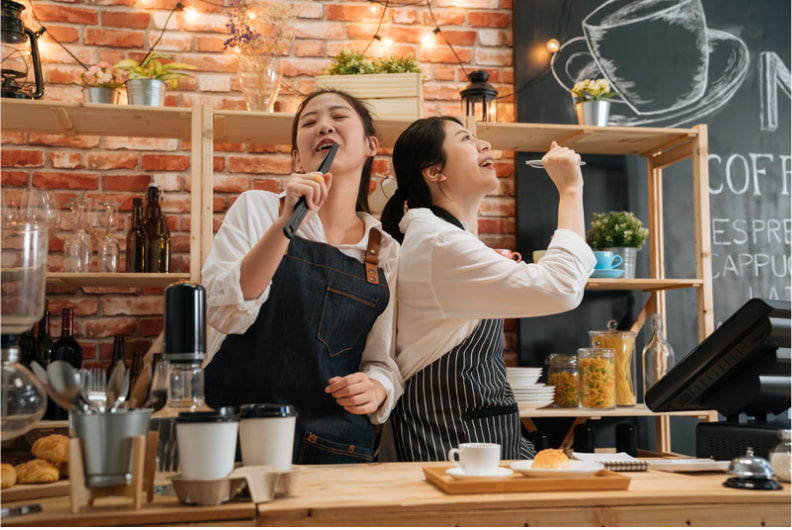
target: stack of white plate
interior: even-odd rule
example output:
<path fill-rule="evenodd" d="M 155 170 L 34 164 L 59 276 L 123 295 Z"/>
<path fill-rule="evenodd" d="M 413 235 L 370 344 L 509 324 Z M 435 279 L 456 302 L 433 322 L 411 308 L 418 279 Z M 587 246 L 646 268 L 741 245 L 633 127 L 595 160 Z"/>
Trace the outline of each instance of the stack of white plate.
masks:
<path fill-rule="evenodd" d="M 553 403 L 554 393 L 554 386 L 550 386 L 536 383 L 542 374 L 542 368 L 520 367 L 507 367 L 507 380 L 512 388 L 516 401 L 522 405 L 530 407 L 539 408 L 547 406 Z"/>

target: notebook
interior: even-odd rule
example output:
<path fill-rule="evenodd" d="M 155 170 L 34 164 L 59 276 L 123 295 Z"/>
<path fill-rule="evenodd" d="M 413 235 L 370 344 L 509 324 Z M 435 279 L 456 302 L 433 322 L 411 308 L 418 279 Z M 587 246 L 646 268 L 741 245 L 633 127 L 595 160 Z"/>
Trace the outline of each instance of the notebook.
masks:
<path fill-rule="evenodd" d="M 614 471 L 632 472 L 633 471 L 646 471 L 649 467 L 647 461 L 633 457 L 627 453 L 623 452 L 615 453 L 583 453 L 573 452 L 572 454 L 575 459 L 587 462 L 595 462 L 603 464 L 605 468 Z"/>

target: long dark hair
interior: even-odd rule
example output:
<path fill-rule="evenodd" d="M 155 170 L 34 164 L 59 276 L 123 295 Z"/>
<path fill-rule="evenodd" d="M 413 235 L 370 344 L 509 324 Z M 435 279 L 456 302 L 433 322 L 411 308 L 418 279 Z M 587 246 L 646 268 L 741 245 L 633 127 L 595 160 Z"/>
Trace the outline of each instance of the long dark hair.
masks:
<path fill-rule="evenodd" d="M 335 94 L 343 98 L 353 109 L 360 116 L 364 129 L 365 137 L 378 136 L 374 125 L 374 121 L 370 112 L 366 104 L 357 98 L 345 92 L 339 90 L 325 89 L 321 89 L 309 94 L 301 103 L 298 108 L 292 123 L 292 149 L 297 150 L 296 140 L 298 128 L 298 123 L 306 106 L 311 100 L 320 95 L 327 94 Z M 370 155 L 367 159 L 362 169 L 356 204 L 356 210 L 371 213 L 368 202 L 369 188 L 374 157 Z"/>
<path fill-rule="evenodd" d="M 416 120 L 401 134 L 394 145 L 392 159 L 397 181 L 397 190 L 384 207 L 381 218 L 383 228 L 401 243 L 404 236 L 399 228 L 399 223 L 404 215 L 405 205 L 409 208 L 429 208 L 445 219 L 447 213 L 433 205 L 430 189 L 423 175 L 423 170 L 435 165 L 444 167 L 447 159 L 443 144 L 446 137 L 445 122 L 451 122 L 463 125 L 458 119 L 450 116 L 439 116 Z M 448 221 L 456 224 L 460 223 L 453 218 Z"/>

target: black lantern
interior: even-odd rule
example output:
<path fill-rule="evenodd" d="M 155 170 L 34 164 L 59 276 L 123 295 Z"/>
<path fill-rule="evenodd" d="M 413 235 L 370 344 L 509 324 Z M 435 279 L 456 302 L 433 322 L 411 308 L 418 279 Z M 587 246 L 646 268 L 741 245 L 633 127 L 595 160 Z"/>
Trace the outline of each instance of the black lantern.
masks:
<path fill-rule="evenodd" d="M 469 117 L 474 117 L 476 121 L 492 122 L 497 121 L 497 98 L 498 92 L 493 86 L 488 83 L 489 75 L 486 71 L 481 70 L 477 70 L 472 72 L 468 75 L 470 82 L 461 92 L 463 110 L 465 115 Z"/>
<path fill-rule="evenodd" d="M 8 98 L 37 99 L 42 98 L 44 91 L 41 64 L 37 43 L 38 34 L 25 27 L 21 19 L 21 13 L 25 8 L 22 4 L 9 0 L 2 0 L 0 24 L 0 52 L 2 59 L 0 70 L 2 77 L 2 85 L 0 96 Z M 35 87 L 27 81 L 31 66 L 35 77 Z"/>

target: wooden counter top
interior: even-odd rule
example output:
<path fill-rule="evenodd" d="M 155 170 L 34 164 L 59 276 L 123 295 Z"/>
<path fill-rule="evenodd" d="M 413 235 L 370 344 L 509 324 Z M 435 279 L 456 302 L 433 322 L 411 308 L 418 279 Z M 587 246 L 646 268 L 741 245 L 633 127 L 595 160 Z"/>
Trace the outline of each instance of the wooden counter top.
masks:
<path fill-rule="evenodd" d="M 127 504 L 108 504 L 113 499 L 99 499 L 95 508 L 83 507 L 79 514 L 70 514 L 68 496 L 39 500 L 44 510 L 40 513 L 4 519 L 3 526 L 215 525 L 220 526 L 258 525 L 263 526 L 505 526 L 510 525 L 545 526 L 790 526 L 790 484 L 784 483 L 781 491 L 750 491 L 724 487 L 725 473 L 678 474 L 655 471 L 624 473 L 631 479 L 628 490 L 464 494 L 448 495 L 424 479 L 424 466 L 445 466 L 445 463 L 387 463 L 359 465 L 296 466 L 296 483 L 293 495 L 256 506 L 252 502 L 237 501 L 214 507 L 181 506 L 174 497 L 156 497 L 155 502 L 137 511 L 129 509 Z"/>

